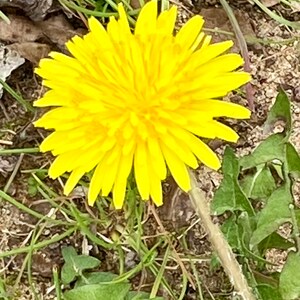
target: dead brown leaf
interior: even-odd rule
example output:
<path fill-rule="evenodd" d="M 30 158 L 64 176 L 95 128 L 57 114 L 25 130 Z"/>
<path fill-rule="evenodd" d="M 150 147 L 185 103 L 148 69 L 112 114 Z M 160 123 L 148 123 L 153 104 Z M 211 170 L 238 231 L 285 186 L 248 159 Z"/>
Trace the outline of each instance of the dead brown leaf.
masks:
<path fill-rule="evenodd" d="M 10 7 L 22 9 L 29 18 L 35 21 L 39 21 L 44 19 L 50 9 L 52 5 L 53 0 L 1 0 L 0 3 L 0 7 Z"/>
<path fill-rule="evenodd" d="M 76 35 L 82 35 L 86 32 L 85 31 L 80 29 L 76 30 L 74 30 L 70 23 L 67 20 L 64 15 L 60 14 L 61 15 L 54 16 L 45 21 L 37 22 L 36 25 L 43 33 L 43 35 L 50 39 L 53 44 L 57 45 L 62 51 L 65 47 L 64 46 L 66 42 Z"/>
<path fill-rule="evenodd" d="M 76 35 L 83 35 L 86 31 L 79 29 L 75 31 L 63 14 L 60 15 L 54 16 L 44 21 L 34 22 L 26 17 L 14 15 L 8 15 L 11 22 L 10 24 L 5 23 L 4 21 L 0 19 L 0 40 L 5 42 L 12 43 L 9 47 L 19 53 L 19 55 L 25 58 L 35 64 L 37 64 L 40 59 L 46 56 L 54 45 L 62 51 L 66 52 L 65 43 Z"/>
<path fill-rule="evenodd" d="M 0 40 L 7 42 L 33 42 L 43 37 L 43 32 L 39 27 L 35 26 L 33 22 L 27 18 L 22 16 L 12 15 L 8 15 L 9 20 L 10 19 L 11 23 L 7 24 L 4 20 L 0 19 Z"/>
<path fill-rule="evenodd" d="M 15 43 L 8 46 L 6 47 L 9 49 L 16 51 L 19 55 L 33 63 L 35 65 L 37 65 L 42 58 L 46 57 L 51 50 L 51 49 L 50 45 L 33 42 L 26 42 L 22 43 Z"/>

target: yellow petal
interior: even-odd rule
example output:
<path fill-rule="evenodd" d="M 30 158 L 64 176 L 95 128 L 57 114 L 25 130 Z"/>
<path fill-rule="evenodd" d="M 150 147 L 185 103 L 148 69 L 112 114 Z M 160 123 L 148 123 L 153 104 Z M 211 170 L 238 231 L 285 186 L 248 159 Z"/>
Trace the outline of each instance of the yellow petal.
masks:
<path fill-rule="evenodd" d="M 152 1 L 147 2 L 142 8 L 139 14 L 135 27 L 135 35 L 140 35 L 144 36 L 155 33 L 156 29 L 157 13 L 157 2 L 156 0 L 152 0 Z"/>
<path fill-rule="evenodd" d="M 150 195 L 154 203 L 158 206 L 162 205 L 163 203 L 163 199 L 162 184 L 160 179 L 151 167 L 151 164 L 149 169 L 150 179 Z"/>
<path fill-rule="evenodd" d="M 122 3 L 121 2 L 118 6 L 119 19 L 118 22 L 120 25 L 120 29 L 123 35 L 124 34 L 131 34 L 130 26 L 129 25 L 127 15 L 125 11 L 124 7 Z"/>
<path fill-rule="evenodd" d="M 160 14 L 157 19 L 157 30 L 162 34 L 168 35 L 172 35 L 174 30 L 176 20 L 177 16 L 177 8 L 174 4 L 169 10 L 166 10 L 161 13 Z"/>
<path fill-rule="evenodd" d="M 221 73 L 230 72 L 237 69 L 237 68 L 241 66 L 244 62 L 241 56 L 237 54 L 233 53 L 229 53 L 231 54 L 226 54 L 213 59 L 203 65 L 198 69 L 201 74 L 206 74 L 206 76 L 209 76 L 209 73 Z"/>
<path fill-rule="evenodd" d="M 188 21 L 183 26 L 179 31 L 177 34 L 175 39 L 178 44 L 184 49 L 188 49 L 189 48 L 194 44 L 198 37 L 200 33 L 200 31 L 204 23 L 203 19 L 201 16 L 197 15 L 193 17 Z"/>
<path fill-rule="evenodd" d="M 117 176 L 117 173 L 119 166 L 121 154 L 121 150 L 117 147 L 113 150 L 115 153 L 115 155 L 113 155 L 113 159 L 110 160 L 110 162 L 108 158 L 105 162 L 105 177 L 103 178 L 102 185 L 102 195 L 104 196 L 108 196 L 112 189 Z"/>
<path fill-rule="evenodd" d="M 113 189 L 113 198 L 114 206 L 118 209 L 122 208 L 125 196 L 126 188 L 127 184 L 127 180 L 132 168 L 133 160 L 133 154 L 134 154 L 133 150 L 127 155 L 122 157 L 120 161 L 118 172 L 116 178 Z"/>
<path fill-rule="evenodd" d="M 204 143 L 199 139 L 195 137 L 194 137 L 190 139 L 190 145 L 191 149 L 196 156 L 197 156 L 199 160 L 207 166 L 215 170 L 219 169 L 221 165 L 219 160 L 216 154 Z"/>
<path fill-rule="evenodd" d="M 51 165 L 48 172 L 50 177 L 53 179 L 54 179 L 60 176 L 69 170 L 72 165 L 72 163 L 76 160 L 77 154 L 73 152 L 69 152 L 65 154 L 63 154 L 58 156 Z"/>
<path fill-rule="evenodd" d="M 102 182 L 105 175 L 105 171 L 104 173 L 103 170 L 104 159 L 102 159 L 102 160 L 97 166 L 94 172 L 89 186 L 88 197 L 88 203 L 89 205 L 93 205 L 99 194 L 102 187 Z"/>
<path fill-rule="evenodd" d="M 204 112 L 206 111 L 215 117 L 224 117 L 240 119 L 246 119 L 250 118 L 251 112 L 250 110 L 240 105 L 234 103 L 222 101 L 220 100 L 202 100 L 198 102 L 199 106 L 199 109 L 203 110 Z"/>
<path fill-rule="evenodd" d="M 148 138 L 147 147 L 148 145 L 149 156 L 149 160 L 152 162 L 153 168 L 156 173 L 161 180 L 165 179 L 167 174 L 167 170 L 164 158 L 161 149 L 160 145 L 161 141 L 159 142 L 157 139 L 153 138 Z"/>
<path fill-rule="evenodd" d="M 193 154 L 190 150 L 185 144 L 181 142 L 176 139 L 176 128 L 173 136 L 170 134 L 165 136 L 164 139 L 164 144 L 170 149 L 176 149 L 176 155 L 187 165 L 193 168 L 193 169 L 197 168 L 198 164 L 197 160 Z"/>
<path fill-rule="evenodd" d="M 40 150 L 41 152 L 45 152 L 53 150 L 58 145 L 64 144 L 65 136 L 66 138 L 66 133 L 64 132 L 53 132 L 45 138 L 40 146 Z"/>
<path fill-rule="evenodd" d="M 105 29 L 101 23 L 94 17 L 90 17 L 92 18 L 89 18 L 88 23 L 90 29 L 93 34 L 93 37 L 98 45 L 103 47 L 104 45 L 104 48 L 110 48 L 112 47 L 110 38 L 109 37 Z"/>
<path fill-rule="evenodd" d="M 191 188 L 190 182 L 190 178 L 188 173 L 187 168 L 180 158 L 172 151 L 167 147 L 163 144 L 161 144 L 162 150 L 169 169 L 174 179 L 181 189 L 186 192 L 190 190 Z"/>
<path fill-rule="evenodd" d="M 79 170 L 81 169 L 75 169 L 70 175 L 64 187 L 64 194 L 68 196 L 75 187 L 83 175 L 84 175 L 85 171 Z"/>
<path fill-rule="evenodd" d="M 138 190 L 143 200 L 148 200 L 149 198 L 150 188 L 150 184 L 149 180 L 150 180 L 148 168 L 148 156 L 147 156 L 145 144 L 142 142 L 137 145 L 137 146 L 134 158 L 134 168 L 135 178 Z"/>
<path fill-rule="evenodd" d="M 208 121 L 200 123 L 201 122 L 195 123 L 191 123 L 184 127 L 195 135 L 200 137 L 207 138 L 211 139 L 218 138 L 231 142 L 236 142 L 238 138 L 239 137 L 235 131 L 227 126 L 223 125 L 223 124 L 213 120 Z"/>
<path fill-rule="evenodd" d="M 233 46 L 233 42 L 231 41 L 226 41 L 218 43 L 209 45 L 207 47 L 199 49 L 193 53 L 191 58 L 191 62 L 199 66 L 207 62 L 220 55 L 229 49 Z"/>
<path fill-rule="evenodd" d="M 210 122 L 211 127 L 213 127 L 213 128 L 216 133 L 216 137 L 230 142 L 237 142 L 237 141 L 239 137 L 237 133 L 231 128 L 221 123 L 216 121 L 211 121 L 213 122 Z"/>
<path fill-rule="evenodd" d="M 226 73 L 222 75 L 214 76 L 203 79 L 203 84 L 197 89 L 193 89 L 195 86 L 193 83 L 190 83 L 190 86 L 186 88 L 193 88 L 190 90 L 186 91 L 186 95 L 191 95 L 195 99 L 206 99 L 219 98 L 224 96 L 230 91 L 238 88 L 244 84 L 250 81 L 251 77 L 248 73 L 240 72 L 233 72 L 229 73 Z M 218 82 L 217 86 L 212 83 L 214 82 Z"/>
<path fill-rule="evenodd" d="M 43 97 L 35 101 L 33 105 L 36 107 L 58 106 L 71 106 L 72 104 L 72 99 L 70 99 L 66 93 L 64 95 L 60 95 L 57 91 L 51 90 L 50 90 L 46 92 Z"/>

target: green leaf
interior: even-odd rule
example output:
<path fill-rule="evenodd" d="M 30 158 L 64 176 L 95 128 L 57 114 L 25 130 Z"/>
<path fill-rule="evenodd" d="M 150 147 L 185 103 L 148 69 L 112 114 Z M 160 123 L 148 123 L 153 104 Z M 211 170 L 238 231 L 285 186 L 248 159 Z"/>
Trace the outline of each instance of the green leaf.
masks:
<path fill-rule="evenodd" d="M 270 299 L 275 300 L 283 300 L 283 299 L 280 294 L 277 287 L 276 289 L 275 287 L 268 285 L 259 285 L 256 287 L 261 297 L 261 299 L 266 300 Z"/>
<path fill-rule="evenodd" d="M 300 176 L 300 157 L 298 153 L 294 147 L 291 143 L 287 143 L 286 146 L 286 159 L 287 163 L 288 171 L 294 178 L 299 178 Z"/>
<path fill-rule="evenodd" d="M 300 209 L 298 208 L 294 208 L 294 214 L 295 212 L 296 221 L 299 228 L 300 226 Z"/>
<path fill-rule="evenodd" d="M 239 162 L 240 162 L 240 166 L 244 169 L 248 169 L 265 163 L 273 160 L 277 160 L 284 161 L 285 157 L 284 153 L 285 147 L 284 135 L 280 134 L 275 134 L 270 136 L 260 143 L 254 151 L 250 154 L 241 158 Z"/>
<path fill-rule="evenodd" d="M 289 204 L 292 203 L 292 198 L 289 187 L 288 185 L 284 185 L 274 191 L 267 201 L 266 205 L 261 211 L 258 215 L 257 226 L 256 230 L 253 233 L 251 240 L 251 245 L 253 246 L 259 243 L 272 233 L 277 230 L 279 226 L 286 222 L 290 221 L 291 217 L 290 209 L 289 208 Z"/>
<path fill-rule="evenodd" d="M 124 300 L 130 288 L 130 283 L 118 283 L 116 284 L 94 284 L 81 286 L 70 291 L 64 293 L 64 300 L 98 300 L 102 299 L 109 300 Z"/>
<path fill-rule="evenodd" d="M 90 269 L 100 266 L 100 261 L 96 258 L 85 255 L 78 255 L 73 247 L 66 247 L 62 249 L 62 254 L 65 261 L 65 263 L 62 268 L 61 275 L 62 282 L 65 284 L 69 284 L 70 282 L 74 281 L 77 276 L 81 275 L 83 270 Z"/>
<path fill-rule="evenodd" d="M 247 211 L 248 215 L 253 215 L 254 213 L 253 209 L 249 201 L 243 192 L 240 186 L 238 181 L 239 171 L 239 165 L 238 161 L 230 147 L 227 147 L 225 150 L 224 156 L 222 164 L 222 170 L 224 178 L 219 188 L 216 192 L 212 202 L 211 207 L 213 214 L 218 215 L 222 214 L 226 211 L 236 211 L 238 210 L 243 211 Z"/>
<path fill-rule="evenodd" d="M 250 196 L 251 198 L 256 199 L 264 199 L 269 197 L 276 188 L 276 184 L 271 172 L 268 166 L 266 164 L 261 170 L 259 174 L 255 177 L 252 190 Z"/>
<path fill-rule="evenodd" d="M 28 194 L 32 197 L 33 197 L 37 194 L 38 190 L 38 188 L 37 190 L 38 185 L 35 179 L 31 177 L 28 180 L 27 184 L 28 188 Z"/>
<path fill-rule="evenodd" d="M 238 225 L 237 225 L 236 221 L 236 217 L 237 216 L 233 215 L 229 218 L 222 224 L 221 229 L 225 236 L 229 244 L 232 249 L 242 251 L 242 247 L 240 242 L 239 231 Z"/>
<path fill-rule="evenodd" d="M 281 273 L 279 283 L 280 292 L 283 298 L 283 299 L 287 299 L 291 300 L 295 299 L 299 299 L 300 295 L 300 257 L 299 253 L 291 252 L 289 254 L 286 262 Z"/>
<path fill-rule="evenodd" d="M 282 236 L 275 232 L 272 233 L 272 234 L 267 237 L 259 243 L 258 248 L 261 254 L 263 255 L 267 249 L 274 248 L 280 249 L 282 250 L 286 250 L 294 246 L 294 243 L 293 243 L 286 239 L 282 237 Z"/>
<path fill-rule="evenodd" d="M 249 217 L 249 216 L 246 212 L 242 212 L 239 216 L 237 220 L 238 228 L 239 232 L 240 240 L 242 244 L 243 250 L 245 247 L 248 251 L 248 255 L 250 251 L 250 242 L 254 228 L 256 227 L 256 218 L 255 216 Z M 245 255 L 247 254 L 246 252 Z"/>
<path fill-rule="evenodd" d="M 126 300 L 149 300 L 150 294 L 145 292 L 140 292 L 133 291 L 129 292 L 125 299 Z M 151 300 L 164 300 L 164 298 L 160 297 L 154 297 L 156 298 L 151 298 Z"/>
<path fill-rule="evenodd" d="M 269 197 L 276 188 L 276 185 L 275 180 L 272 174 L 268 165 L 264 164 L 263 166 L 258 166 L 257 168 L 257 172 L 253 175 L 247 175 L 241 182 L 241 186 L 247 197 L 254 199 L 258 199 L 262 200 Z"/>
<path fill-rule="evenodd" d="M 277 121 L 281 120 L 285 122 L 285 132 L 286 136 L 289 136 L 291 131 L 292 124 L 291 111 L 291 107 L 289 98 L 283 90 L 282 91 L 281 89 L 276 98 L 276 100 L 269 113 L 266 121 L 264 125 L 264 131 L 267 133 L 272 131 L 273 127 Z"/>
<path fill-rule="evenodd" d="M 100 283 L 114 281 L 112 280 L 119 276 L 118 275 L 108 272 L 93 272 L 85 274 L 84 273 L 84 278 L 79 278 L 76 283 L 76 287 L 77 287 L 89 284 L 98 284 Z"/>

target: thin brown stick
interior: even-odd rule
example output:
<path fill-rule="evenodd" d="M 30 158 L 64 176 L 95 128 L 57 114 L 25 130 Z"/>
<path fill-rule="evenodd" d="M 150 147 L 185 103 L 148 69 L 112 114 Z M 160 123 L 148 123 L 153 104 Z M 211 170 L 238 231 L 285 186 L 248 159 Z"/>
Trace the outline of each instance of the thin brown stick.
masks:
<path fill-rule="evenodd" d="M 198 186 L 196 179 L 193 173 L 190 170 L 190 176 L 192 189 L 189 193 L 190 198 L 196 212 L 201 219 L 203 225 L 206 230 L 214 251 L 216 252 L 224 269 L 228 275 L 237 293 L 241 296 L 243 300 L 256 300 L 243 274 L 240 266 L 235 258 L 231 248 L 226 240 L 223 235 L 220 229 L 217 225 L 212 222 L 210 214 L 210 209 L 206 198 L 202 190 Z"/>
<path fill-rule="evenodd" d="M 226 0 L 220 0 L 222 6 L 225 11 L 232 26 L 238 42 L 240 50 L 241 50 L 241 54 L 244 60 L 244 69 L 247 73 L 251 71 L 250 61 L 247 44 L 244 36 L 237 21 L 233 12 Z M 249 107 L 253 112 L 255 108 L 254 105 L 254 91 L 252 86 L 251 83 L 247 83 L 245 87 L 246 93 L 246 95 L 248 102 Z"/>

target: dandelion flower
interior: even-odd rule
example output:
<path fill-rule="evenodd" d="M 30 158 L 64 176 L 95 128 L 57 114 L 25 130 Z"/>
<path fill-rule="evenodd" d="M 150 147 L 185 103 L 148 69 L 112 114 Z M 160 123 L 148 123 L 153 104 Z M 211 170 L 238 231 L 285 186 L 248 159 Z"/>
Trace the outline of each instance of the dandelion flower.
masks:
<path fill-rule="evenodd" d="M 216 118 L 223 117 L 242 119 L 250 116 L 249 110 L 239 105 L 218 100 L 232 90 L 236 89 L 250 80 L 249 74 L 241 71 L 236 71 L 244 62 L 238 54 L 223 54 L 233 45 L 232 41 L 210 44 L 211 37 L 206 35 L 201 31 L 204 21 L 199 15 L 193 17 L 174 35 L 174 30 L 177 13 L 176 5 L 157 16 L 157 2 L 152 0 L 143 7 L 139 15 L 134 31 L 130 29 L 125 11 L 122 5 L 118 5 L 119 19 L 111 17 L 106 29 L 93 16 L 88 22 L 90 31 L 83 38 L 76 36 L 65 45 L 72 56 L 51 52 L 50 58 L 42 59 L 36 71 L 43 79 L 43 85 L 49 88 L 43 97 L 35 102 L 35 106 L 42 107 L 55 106 L 35 122 L 35 126 L 54 130 L 40 145 L 41 152 L 51 151 L 56 157 L 49 170 L 50 177 L 55 179 L 66 172 L 71 173 L 63 189 L 66 196 L 70 193 L 84 174 L 93 171 L 88 194 L 88 202 L 92 206 L 98 195 L 107 196 L 112 192 L 115 208 L 121 208 L 126 194 L 126 186 L 129 175 L 133 171 L 139 194 L 143 200 L 152 199 L 157 206 L 162 204 L 162 183 L 169 171 L 181 189 L 188 192 L 191 188 L 188 167 L 196 169 L 200 162 L 213 169 L 221 167 L 218 157 L 200 138 L 217 138 L 236 143 L 238 135 L 229 127 L 219 122 Z"/>

